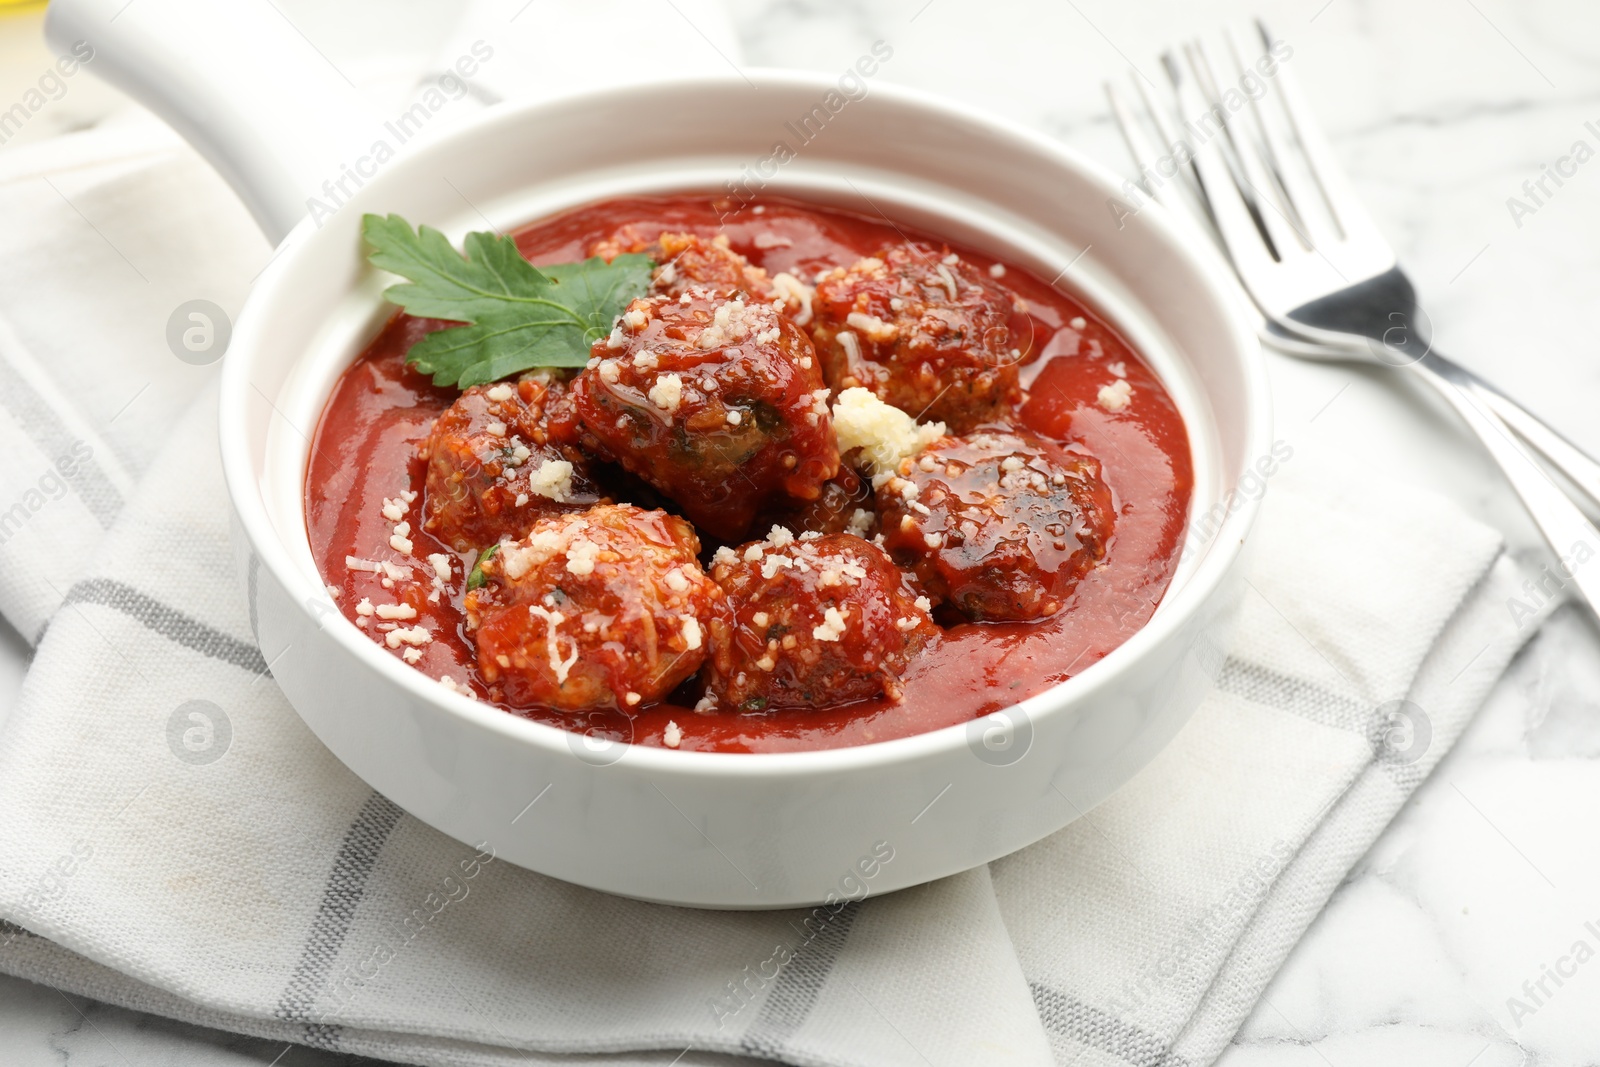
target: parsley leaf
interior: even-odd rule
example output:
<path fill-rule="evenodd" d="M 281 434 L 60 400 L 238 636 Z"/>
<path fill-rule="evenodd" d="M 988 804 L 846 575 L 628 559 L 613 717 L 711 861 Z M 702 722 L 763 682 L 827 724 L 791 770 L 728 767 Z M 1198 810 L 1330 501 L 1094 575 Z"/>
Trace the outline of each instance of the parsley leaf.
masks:
<path fill-rule="evenodd" d="M 465 254 L 457 252 L 442 233 L 425 225 L 414 231 L 403 217 L 367 214 L 363 220 L 363 236 L 372 249 L 367 258 L 372 265 L 408 279 L 385 290 L 385 297 L 412 315 L 463 323 L 430 334 L 410 348 L 406 360 L 440 385 L 470 386 L 490 382 L 536 367 L 582 367 L 588 360 L 592 343 L 607 334 L 630 300 L 647 292 L 653 263 L 645 254 L 623 254 L 608 263 L 597 257 L 581 262 L 536 268 L 522 257 L 511 238 L 485 232 L 470 232 L 464 241 Z"/>
<path fill-rule="evenodd" d="M 486 578 L 482 570 L 483 563 L 490 558 L 498 551 L 499 543 L 490 546 L 479 555 L 467 577 L 464 590 L 469 591 L 475 590 L 485 584 Z"/>

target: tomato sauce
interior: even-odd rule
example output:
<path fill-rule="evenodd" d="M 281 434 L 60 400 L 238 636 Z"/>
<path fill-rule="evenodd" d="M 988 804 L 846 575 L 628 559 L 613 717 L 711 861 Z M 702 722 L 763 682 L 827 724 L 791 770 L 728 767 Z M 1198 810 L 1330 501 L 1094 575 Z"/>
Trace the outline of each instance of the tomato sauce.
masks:
<path fill-rule="evenodd" d="M 769 752 L 832 748 L 888 740 L 962 723 L 1016 703 L 1070 678 L 1113 650 L 1148 621 L 1170 582 L 1178 558 L 1192 487 L 1191 459 L 1183 419 L 1158 379 L 1114 329 L 1076 301 L 1019 267 L 1006 265 L 1001 280 L 1027 302 L 1034 344 L 1024 349 L 1018 424 L 1069 448 L 1098 458 L 1115 507 L 1116 525 L 1104 560 L 1078 583 L 1060 614 L 1032 623 L 967 623 L 949 628 L 909 666 L 900 704 L 880 698 L 836 707 L 696 715 L 687 685 L 669 701 L 622 711 L 576 714 L 505 707 L 505 711 L 570 729 L 660 746 L 669 720 L 682 730 L 680 748 L 732 752 Z M 451 580 L 434 602 L 413 598 L 433 638 L 407 659 L 430 677 L 448 676 L 487 700 L 462 608 L 463 577 L 473 562 L 421 529 L 425 466 L 416 451 L 435 419 L 460 395 L 405 366 L 404 354 L 419 337 L 446 324 L 398 315 L 338 381 L 315 433 L 306 484 L 307 528 L 315 560 L 345 616 L 382 641 L 375 619 L 356 610 L 361 600 L 392 601 L 399 567 L 431 577 L 430 555 L 449 557 Z M 807 280 L 829 267 L 846 266 L 894 241 L 922 240 L 944 245 L 986 270 L 994 259 L 889 221 L 773 197 L 725 216 L 706 196 L 621 198 L 579 208 L 517 231 L 518 248 L 535 264 L 571 262 L 626 223 L 648 236 L 665 231 L 728 235 L 732 248 L 772 274 L 785 270 Z M 413 493 L 409 555 L 390 547 L 394 523 L 384 515 L 384 502 Z M 1132 403 L 1114 412 L 1098 403 L 1100 389 L 1120 377 L 1132 386 Z"/>

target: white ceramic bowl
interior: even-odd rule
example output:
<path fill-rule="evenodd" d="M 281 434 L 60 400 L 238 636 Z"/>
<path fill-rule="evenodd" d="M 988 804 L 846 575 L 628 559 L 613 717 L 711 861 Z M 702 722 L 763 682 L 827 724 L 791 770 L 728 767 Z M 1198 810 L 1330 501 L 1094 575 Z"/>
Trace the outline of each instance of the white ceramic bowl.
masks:
<path fill-rule="evenodd" d="M 489 221 L 503 230 L 579 203 L 628 192 L 716 188 L 771 152 L 786 119 L 809 112 L 834 81 L 810 74 L 747 71 L 759 91 L 732 77 L 671 82 L 488 110 L 390 164 L 320 228 L 303 221 L 287 238 L 237 321 L 222 373 L 222 451 L 253 624 L 277 682 L 309 727 L 354 772 L 417 818 L 467 843 L 488 842 L 500 858 L 578 884 L 649 900 L 710 907 L 771 908 L 891 891 L 978 866 L 1055 832 L 1126 782 L 1172 738 L 1207 691 L 1240 583 L 1239 557 L 1256 505 L 1239 496 L 1212 538 L 1194 546 L 1153 619 L 1121 647 L 1074 678 L 990 719 L 869 746 L 790 754 L 711 754 L 592 742 L 454 694 L 380 649 L 335 610 L 313 563 L 304 523 L 302 487 L 310 434 L 334 382 L 390 312 L 379 295 L 386 280 L 365 265 L 359 231 L 362 212 L 395 212 L 458 236 Z M 920 93 L 876 83 L 772 179 L 766 190 L 888 215 L 1052 277 L 1119 327 L 1162 377 L 1187 421 L 1196 474 L 1195 515 L 1210 509 L 1269 446 L 1268 395 L 1254 333 L 1233 302 L 1220 261 L 1151 206 L 1119 222 L 1108 206 L 1120 183 L 1100 168 L 1037 133 Z M 231 176 L 267 224 L 296 199 L 235 160 Z M 123 83 L 168 110 L 149 54 L 131 47 Z M 215 157 L 226 156 L 225 138 L 190 117 L 186 131 Z M 70 12 L 52 16 L 52 34 L 71 40 Z"/>

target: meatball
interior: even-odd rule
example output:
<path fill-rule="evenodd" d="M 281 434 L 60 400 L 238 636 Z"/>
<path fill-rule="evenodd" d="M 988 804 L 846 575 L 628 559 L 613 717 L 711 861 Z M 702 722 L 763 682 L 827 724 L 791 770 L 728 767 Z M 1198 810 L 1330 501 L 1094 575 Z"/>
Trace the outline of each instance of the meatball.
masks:
<path fill-rule="evenodd" d="M 722 541 L 739 541 L 763 506 L 814 501 L 840 464 L 822 379 L 810 343 L 802 331 L 770 304 L 747 303 L 743 296 L 721 297 L 697 287 L 674 299 L 663 296 L 635 299 L 610 336 L 595 344 L 589 366 L 573 383 L 574 408 L 582 425 L 586 444 L 660 490 L 703 530 Z"/>
<path fill-rule="evenodd" d="M 859 537 L 869 538 L 876 532 L 877 526 L 872 487 L 851 467 L 841 464 L 838 473 L 822 486 L 820 495 L 813 501 L 765 511 L 757 518 L 755 529 L 777 525 L 798 533 L 816 533 L 820 534 L 849 533 Z"/>
<path fill-rule="evenodd" d="M 601 499 L 581 451 L 552 440 L 550 423 L 558 408 L 570 403 L 566 381 L 547 372 L 535 372 L 517 381 L 470 387 L 438 419 L 418 451 L 427 464 L 423 528 L 458 551 L 468 551 L 523 534 L 541 514 L 591 507 Z"/>
<path fill-rule="evenodd" d="M 747 258 L 732 250 L 727 235 L 720 234 L 708 240 L 689 233 L 663 232 L 653 240 L 647 240 L 631 225 L 622 228 L 610 238 L 593 246 L 590 252 L 609 261 L 621 253 L 644 253 L 657 263 L 651 287 L 656 293 L 677 297 L 694 285 L 703 286 L 720 295 L 742 292 L 755 299 L 770 302 L 774 297 L 773 285 L 765 270 L 750 264 Z"/>
<path fill-rule="evenodd" d="M 928 599 L 917 596 L 885 553 L 874 544 L 848 534 L 794 536 L 783 527 L 774 527 L 767 540 L 717 551 L 710 574 L 728 595 L 728 612 L 712 621 L 707 676 L 709 704 L 746 711 L 776 708 L 834 705 L 885 696 L 897 701 L 902 697 L 901 679 L 912 658 L 940 631 L 930 616 Z"/>
<path fill-rule="evenodd" d="M 722 296 L 741 292 L 754 299 L 769 302 L 775 297 L 771 280 L 764 269 L 750 265 L 745 256 L 731 250 L 727 237 L 722 235 L 707 241 L 693 235 L 680 233 L 663 233 L 648 251 L 659 265 L 653 276 L 653 288 L 664 295 L 679 296 L 693 286 L 703 286 Z"/>
<path fill-rule="evenodd" d="M 958 434 L 992 421 L 1004 421 L 1020 398 L 1015 337 L 1032 334 L 1012 327 L 1014 318 L 1024 313 L 1020 301 L 1008 290 L 946 251 L 913 242 L 892 246 L 847 268 L 837 268 L 819 279 L 811 304 L 814 313 L 813 338 L 828 381 L 837 390 L 861 386 L 915 418 L 942 421 Z"/>
<path fill-rule="evenodd" d="M 632 707 L 659 700 L 700 667 L 707 654 L 707 630 L 726 608 L 724 595 L 698 565 L 699 539 L 686 521 L 661 511 L 647 511 L 628 505 L 598 505 L 588 510 L 540 518 L 524 538 L 499 542 L 480 562 L 465 601 L 468 626 L 491 697 L 519 707 L 540 706 L 570 711 Z"/>
<path fill-rule="evenodd" d="M 648 254 L 658 265 L 652 276 L 652 291 L 675 298 L 694 286 L 703 286 L 717 295 L 730 296 L 738 292 L 761 302 L 782 299 L 782 311 L 803 327 L 811 321 L 813 288 L 786 271 L 770 277 L 765 269 L 750 264 L 747 258 L 733 250 L 725 233 L 706 239 L 690 233 L 665 232 L 649 241 L 631 224 L 623 226 L 611 237 L 592 246 L 590 253 L 609 261 L 624 252 Z"/>
<path fill-rule="evenodd" d="M 1041 619 L 1060 611 L 1079 579 L 1104 556 L 1114 523 L 1114 507 L 1097 461 L 1020 432 L 994 432 L 941 439 L 916 458 L 902 460 L 896 473 L 878 484 L 877 499 L 885 546 L 898 564 L 913 569 L 922 588 L 970 619 L 981 621 Z"/>

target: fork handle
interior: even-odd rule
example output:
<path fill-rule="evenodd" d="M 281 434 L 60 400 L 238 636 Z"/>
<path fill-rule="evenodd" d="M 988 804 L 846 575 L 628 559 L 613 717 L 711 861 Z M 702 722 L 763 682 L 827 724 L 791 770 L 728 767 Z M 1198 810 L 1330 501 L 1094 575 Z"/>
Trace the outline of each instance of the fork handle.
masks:
<path fill-rule="evenodd" d="M 1600 532 L 1514 437 L 1508 423 L 1492 408 L 1488 394 L 1494 391 L 1459 365 L 1431 352 L 1413 366 L 1461 416 L 1499 466 L 1559 560 L 1558 579 L 1573 584 L 1595 613 L 1600 616 L 1600 567 L 1584 566 L 1600 549 Z M 1577 453 L 1576 449 L 1522 409 L 1516 410 Z"/>
<path fill-rule="evenodd" d="M 1600 464 L 1567 438 L 1493 385 L 1465 368 L 1458 368 L 1467 388 L 1533 449 L 1539 453 L 1596 507 L 1600 509 Z"/>
<path fill-rule="evenodd" d="M 1595 510 L 1600 510 L 1600 462 L 1493 384 L 1465 367 L 1435 352 L 1430 352 L 1434 370 L 1480 399 L 1486 407 L 1580 492 Z M 1258 334 L 1264 344 L 1287 354 L 1316 359 L 1326 359 L 1331 348 L 1337 347 L 1326 341 L 1309 341 L 1264 323 Z M 1354 355 L 1365 355 L 1365 344 L 1352 341 L 1346 348 Z"/>

